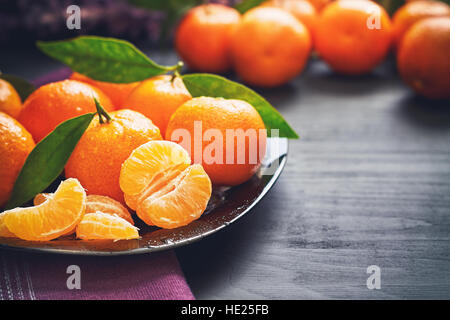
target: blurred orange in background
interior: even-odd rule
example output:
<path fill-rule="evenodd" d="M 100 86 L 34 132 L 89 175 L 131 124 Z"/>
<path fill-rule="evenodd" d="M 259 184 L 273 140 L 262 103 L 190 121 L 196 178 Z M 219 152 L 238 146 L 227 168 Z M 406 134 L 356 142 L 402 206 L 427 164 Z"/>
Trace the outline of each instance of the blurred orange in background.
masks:
<path fill-rule="evenodd" d="M 236 10 L 227 6 L 216 4 L 204 4 L 196 7 L 190 10 L 178 25 L 175 36 L 175 47 L 177 52 L 185 63 L 192 69 L 205 72 L 220 73 L 227 71 L 231 68 L 231 60 L 229 54 L 229 47 L 230 41 L 233 31 L 240 19 L 240 13 Z"/>
<path fill-rule="evenodd" d="M 437 17 L 424 19 L 414 24 L 405 34 L 398 51 L 397 60 L 398 69 L 404 81 L 414 89 L 419 94 L 432 99 L 437 99 L 450 98 L 450 61 L 449 57 L 450 51 L 450 17 Z"/>
<path fill-rule="evenodd" d="M 341 0 L 332 2 L 321 13 L 316 31 L 315 45 L 320 57 L 328 63 L 333 70 L 339 73 L 353 75 L 368 73 L 384 59 L 390 49 L 391 39 L 391 24 L 389 16 L 383 8 L 374 2 L 367 0 Z"/>
<path fill-rule="evenodd" d="M 399 8 L 395 13 L 392 20 L 393 26 L 393 34 L 396 47 L 398 47 L 401 40 L 404 35 L 409 28 L 415 23 L 425 18 L 431 17 L 442 16 L 450 16 L 450 7 L 445 3 L 440 1 L 428 0 L 415 0 L 417 1 L 412 1 Z"/>
<path fill-rule="evenodd" d="M 266 87 L 272 87 L 282 85 L 301 73 L 310 55 L 312 44 L 311 37 L 306 27 L 290 13 L 282 9 L 271 7 L 257 7 L 248 11 L 243 15 L 242 20 L 233 36 L 231 50 L 234 66 L 237 73 L 243 81 L 251 85 Z"/>
<path fill-rule="evenodd" d="M 262 6 L 268 6 L 277 7 L 285 10 L 289 12 L 293 15 L 305 25 L 308 29 L 313 40 L 314 38 L 314 34 L 318 18 L 317 12 L 314 6 L 309 2 L 305 0 L 268 0 L 270 1 L 263 2 Z"/>

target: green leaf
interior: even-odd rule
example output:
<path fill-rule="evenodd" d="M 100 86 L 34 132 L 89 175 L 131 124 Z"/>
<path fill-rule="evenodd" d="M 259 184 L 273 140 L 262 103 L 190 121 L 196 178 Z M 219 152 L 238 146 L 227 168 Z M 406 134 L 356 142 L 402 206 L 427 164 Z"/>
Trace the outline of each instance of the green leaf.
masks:
<path fill-rule="evenodd" d="M 292 139 L 297 139 L 299 138 L 297 134 L 289 125 L 278 111 L 266 100 L 254 91 L 245 86 L 216 75 L 208 74 L 189 74 L 187 75 L 183 75 L 182 78 L 186 87 L 193 97 L 205 96 L 218 97 L 229 99 L 238 99 L 246 101 L 254 107 L 259 113 L 265 125 L 269 136 L 271 129 L 279 129 L 279 137 L 284 137 Z"/>
<path fill-rule="evenodd" d="M 239 11 L 242 14 L 268 0 L 244 0 L 235 5 L 235 9 Z"/>
<path fill-rule="evenodd" d="M 34 85 L 30 83 L 26 80 L 16 76 L 8 74 L 0 74 L 0 78 L 5 80 L 9 82 L 15 89 L 18 93 L 23 103 L 26 99 L 35 89 Z"/>
<path fill-rule="evenodd" d="M 60 41 L 46 42 L 38 41 L 37 46 L 45 53 L 69 66 L 72 70 L 76 71 L 96 80 L 117 83 L 127 83 L 144 80 L 150 77 L 163 74 L 175 70 L 178 66 L 163 66 L 154 62 L 129 42 L 112 38 L 107 38 L 92 36 L 81 36 L 76 38 Z"/>
<path fill-rule="evenodd" d="M 95 114 L 96 113 L 89 113 L 84 115 L 67 120 L 56 127 L 53 131 L 37 144 L 27 158 L 23 167 L 14 185 L 11 197 L 6 205 L 6 209 L 11 209 L 21 205 L 32 199 L 35 195 L 46 189 L 62 172 L 66 163 L 78 142 L 81 137 L 89 125 Z"/>

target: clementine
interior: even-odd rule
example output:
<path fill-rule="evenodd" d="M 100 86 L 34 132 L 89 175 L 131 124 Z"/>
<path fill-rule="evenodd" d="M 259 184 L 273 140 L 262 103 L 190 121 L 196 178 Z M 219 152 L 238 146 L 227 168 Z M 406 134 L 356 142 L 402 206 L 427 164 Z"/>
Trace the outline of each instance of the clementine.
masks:
<path fill-rule="evenodd" d="M 393 30 L 394 40 L 397 47 L 398 47 L 404 35 L 411 26 L 415 23 L 425 18 L 431 17 L 442 16 L 450 16 L 450 6 L 445 3 L 440 1 L 428 0 L 421 0 L 407 3 L 398 9 L 395 13 L 392 20 L 393 26 Z"/>
<path fill-rule="evenodd" d="M 91 86 L 88 84 L 73 80 L 65 80 L 44 85 L 39 88 L 30 95 L 24 103 L 23 109 L 18 119 L 23 125 L 32 135 L 35 141 L 38 142 L 53 130 L 60 123 L 71 118 L 90 112 L 95 112 L 96 108 L 95 103 L 93 98 L 96 98 L 104 107 L 107 111 L 114 110 L 110 100 L 101 90 Z"/>
<path fill-rule="evenodd" d="M 192 98 L 185 86 L 181 78 L 177 76 L 174 77 L 166 75 L 154 77 L 142 82 L 127 98 L 121 107 L 123 107 L 140 112 L 151 120 L 160 130 L 163 137 L 170 117 L 181 104 Z"/>
<path fill-rule="evenodd" d="M 190 68 L 200 71 L 218 73 L 227 71 L 231 66 L 231 62 L 229 54 L 229 46 L 233 31 L 240 19 L 240 15 L 238 11 L 230 7 L 218 4 L 204 4 L 196 7 L 190 10 L 182 20 L 177 28 L 175 36 L 175 46 L 178 53 Z"/>
<path fill-rule="evenodd" d="M 320 57 L 326 61 L 335 72 L 352 75 L 368 73 L 383 60 L 389 50 L 391 42 L 391 25 L 389 17 L 385 10 L 379 5 L 374 2 L 367 0 L 339 0 L 331 3 L 321 13 L 316 30 L 315 45 Z"/>
<path fill-rule="evenodd" d="M 259 167 L 264 156 L 266 145 L 266 133 L 265 126 L 259 114 L 251 105 L 244 101 L 209 97 L 200 97 L 191 99 L 178 108 L 172 116 L 169 122 L 166 133 L 166 139 L 180 143 L 189 153 L 195 163 L 201 163 L 213 183 L 220 185 L 238 185 L 250 179 Z"/>
<path fill-rule="evenodd" d="M 281 9 L 272 7 L 256 7 L 246 12 L 236 30 L 231 43 L 231 50 L 234 66 L 236 71 L 243 81 L 251 85 L 266 87 L 272 87 L 284 84 L 299 74 L 303 70 L 311 51 L 311 37 L 306 27 L 291 14 Z"/>
<path fill-rule="evenodd" d="M 13 86 L 8 82 L 0 78 L 0 112 L 4 112 L 14 118 L 18 117 L 22 109 L 22 103 L 21 99 L 19 95 Z"/>
<path fill-rule="evenodd" d="M 398 51 L 397 60 L 398 69 L 404 81 L 414 89 L 419 94 L 432 99 L 441 99 L 450 98 L 450 61 L 449 57 L 450 47 L 450 17 L 435 17 L 421 20 L 413 25 L 407 32 L 402 40 Z"/>
<path fill-rule="evenodd" d="M 0 112 L 0 193 L 0 207 L 6 204 L 10 196 L 16 179 L 27 157 L 34 147 L 35 144 L 31 135 L 18 121 L 5 113 Z"/>
<path fill-rule="evenodd" d="M 129 94 L 140 84 L 140 82 L 126 83 L 122 84 L 106 82 L 94 80 L 86 76 L 76 72 L 74 72 L 69 79 L 76 80 L 87 83 L 99 89 L 107 95 L 110 99 L 115 108 L 118 109 L 123 106 L 124 103 Z"/>

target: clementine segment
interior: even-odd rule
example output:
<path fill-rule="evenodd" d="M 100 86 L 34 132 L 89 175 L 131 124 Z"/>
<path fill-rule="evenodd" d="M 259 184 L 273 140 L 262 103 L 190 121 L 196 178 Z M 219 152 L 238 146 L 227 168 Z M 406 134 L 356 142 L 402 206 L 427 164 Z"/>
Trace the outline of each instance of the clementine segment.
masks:
<path fill-rule="evenodd" d="M 9 230 L 6 225 L 4 221 L 4 217 L 5 217 L 4 213 L 0 213 L 0 237 L 14 238 L 17 236 L 11 232 Z"/>
<path fill-rule="evenodd" d="M 204 4 L 196 7 L 190 10 L 182 20 L 176 31 L 175 38 L 175 46 L 178 53 L 191 69 L 207 72 L 219 73 L 227 71 L 231 66 L 231 62 L 229 54 L 229 46 L 233 31 L 240 19 L 240 15 L 238 11 L 232 8 L 223 5 L 215 4 Z"/>
<path fill-rule="evenodd" d="M 22 103 L 21 99 L 19 95 L 13 86 L 8 82 L 0 78 L 0 112 L 4 112 L 14 118 L 18 117 L 22 109 Z"/>
<path fill-rule="evenodd" d="M 450 98 L 450 61 L 449 57 L 450 47 L 450 17 L 437 17 L 422 20 L 413 25 L 404 37 L 399 48 L 397 59 L 398 70 L 404 81 L 414 89 L 419 94 L 431 99 L 441 99 Z"/>
<path fill-rule="evenodd" d="M 135 148 L 149 141 L 162 139 L 159 129 L 147 118 L 141 114 L 135 111 L 123 109 L 110 113 L 112 120 L 105 123 L 100 123 L 98 116 L 95 117 L 75 148 L 66 165 L 65 170 L 66 177 L 73 177 L 78 179 L 87 190 L 88 194 L 92 194 L 108 196 L 123 203 L 123 193 L 120 189 L 119 184 L 119 178 L 121 166 Z"/>
<path fill-rule="evenodd" d="M 31 135 L 20 123 L 6 113 L 0 112 L 0 208 L 4 206 L 10 197 L 15 181 L 27 157 L 34 147 L 35 144 Z"/>
<path fill-rule="evenodd" d="M 87 83 L 99 89 L 107 95 L 110 99 L 115 108 L 118 109 L 122 107 L 125 101 L 129 95 L 141 82 L 125 83 L 123 84 L 106 82 L 94 80 L 86 76 L 76 72 L 74 72 L 69 79 L 76 80 Z"/>
<path fill-rule="evenodd" d="M 420 0 L 407 3 L 398 9 L 395 13 L 392 20 L 393 26 L 393 32 L 395 43 L 398 47 L 401 40 L 410 27 L 420 20 L 431 17 L 446 16 L 450 16 L 450 6 L 445 3 L 440 1 L 428 0 Z"/>
<path fill-rule="evenodd" d="M 31 134 L 36 142 L 38 142 L 53 130 L 60 123 L 71 118 L 88 113 L 97 111 L 93 97 L 97 99 L 107 111 L 113 110 L 112 104 L 109 98 L 100 90 L 85 83 L 73 80 L 65 80 L 45 85 L 39 88 L 30 95 L 24 103 L 23 109 L 18 119 Z"/>
<path fill-rule="evenodd" d="M 86 213 L 76 228 L 76 237 L 85 240 L 97 240 L 101 239 L 118 240 L 138 239 L 139 237 L 138 229 L 129 222 L 118 216 L 98 211 L 93 213 Z"/>
<path fill-rule="evenodd" d="M 124 207 L 121 203 L 111 198 L 106 196 L 94 195 L 87 195 L 86 200 L 86 213 L 94 213 L 98 211 L 109 214 L 118 216 L 124 219 L 133 225 L 135 224 L 128 209 Z M 33 204 L 36 206 L 41 204 L 47 200 L 52 198 L 54 194 L 43 193 L 39 193 L 34 197 Z M 71 230 L 71 234 L 76 230 Z"/>
<path fill-rule="evenodd" d="M 290 13 L 278 8 L 270 7 L 257 7 L 246 12 L 243 16 L 241 22 L 236 29 L 231 44 L 231 52 L 234 66 L 237 73 L 244 82 L 253 85 L 267 87 L 272 87 L 282 85 L 301 73 L 309 57 L 312 45 L 311 37 L 306 27 Z"/>
<path fill-rule="evenodd" d="M 190 165 L 191 161 L 187 152 L 180 146 L 175 143 L 167 141 L 151 141 L 135 149 L 128 159 L 123 163 L 120 176 L 121 184 L 128 205 L 136 210 L 137 215 L 147 224 L 170 229 L 186 225 L 199 218 L 204 211 L 211 196 L 212 189 L 211 182 L 201 165 L 196 164 Z"/>
<path fill-rule="evenodd" d="M 160 130 L 163 137 L 170 117 L 181 104 L 192 98 L 180 77 L 174 77 L 166 75 L 147 79 L 149 80 L 144 81 L 130 94 L 121 107 L 123 107 L 140 112 L 151 120 Z"/>
<path fill-rule="evenodd" d="M 389 51 L 391 40 L 391 25 L 389 17 L 385 10 L 380 6 L 372 1 L 364 0 L 341 0 L 330 3 L 321 13 L 316 30 L 315 45 L 320 57 L 326 61 L 335 72 L 352 75 L 368 73 L 381 62 Z"/>
<path fill-rule="evenodd" d="M 181 143 L 186 149 L 196 163 L 201 163 L 214 184 L 223 185 L 238 185 L 250 179 L 258 169 L 264 156 L 266 145 L 266 139 L 267 135 L 264 124 L 259 114 L 251 105 L 244 101 L 209 97 L 198 97 L 190 100 L 177 109 L 171 118 L 166 133 L 166 139 Z"/>
<path fill-rule="evenodd" d="M 18 237 L 25 240 L 36 241 L 46 241 L 54 239 L 65 234 L 77 225 L 85 213 L 86 201 L 86 194 L 83 188 L 76 179 L 67 179 L 61 183 L 52 198 L 38 206 L 23 208 L 17 208 L 10 210 L 4 212 L 4 223 L 9 230 Z"/>

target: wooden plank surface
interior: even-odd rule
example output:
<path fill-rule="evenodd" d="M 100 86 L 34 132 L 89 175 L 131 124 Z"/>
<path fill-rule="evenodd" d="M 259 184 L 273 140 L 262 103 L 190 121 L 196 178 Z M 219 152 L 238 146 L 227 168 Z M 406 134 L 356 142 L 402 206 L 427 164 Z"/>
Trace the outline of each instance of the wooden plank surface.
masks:
<path fill-rule="evenodd" d="M 415 97 L 398 78 L 392 61 L 386 62 L 370 76 L 351 78 L 334 76 L 321 61 L 312 61 L 302 75 L 286 86 L 271 90 L 257 90 L 274 104 L 301 136 L 301 141 L 291 141 L 287 167 L 274 188 L 251 213 L 217 234 L 189 246 L 178 249 L 177 254 L 194 294 L 201 299 L 261 299 L 306 298 L 361 299 L 450 298 L 450 106 L 448 102 L 434 103 Z M 60 65 L 34 51 L 4 51 L 0 53 L 2 70 L 31 79 Z M 377 264 L 381 269 L 381 290 L 367 290 L 366 267 Z M 150 54 L 159 63 L 173 63 L 177 58 L 171 53 L 156 54 Z"/>
<path fill-rule="evenodd" d="M 276 186 L 253 212 L 222 232 L 203 241 L 177 251 L 190 284 L 197 298 L 252 299 L 292 299 L 309 298 L 357 299 L 450 298 L 450 106 L 448 102 L 434 103 L 415 97 L 396 76 L 394 63 L 388 61 L 369 76 L 354 78 L 340 77 L 332 74 L 321 61 L 313 61 L 303 75 L 289 85 L 273 90 L 258 90 L 278 108 L 301 136 L 301 140 L 291 142 L 287 166 Z M 381 269 L 381 290 L 368 290 L 366 285 L 367 275 L 366 270 L 369 265 L 378 265 Z"/>

